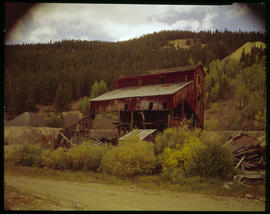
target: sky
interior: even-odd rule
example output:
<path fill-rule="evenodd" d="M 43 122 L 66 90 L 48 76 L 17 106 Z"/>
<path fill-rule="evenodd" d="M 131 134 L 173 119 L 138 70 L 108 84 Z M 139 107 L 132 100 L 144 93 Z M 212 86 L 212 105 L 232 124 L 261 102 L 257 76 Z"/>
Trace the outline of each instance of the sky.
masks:
<path fill-rule="evenodd" d="M 24 14 L 16 23 L 13 28 L 6 31 L 6 44 L 39 43 L 45 43 L 59 41 L 66 39 L 83 40 L 87 40 L 91 41 L 95 40 L 115 42 L 128 40 L 134 38 L 138 38 L 143 35 L 164 30 L 187 30 L 196 32 L 209 30 L 213 31 L 218 30 L 222 31 L 225 29 L 232 31 L 259 31 L 266 32 L 265 20 L 258 16 L 261 14 L 255 13 L 251 5 L 240 3 L 234 3 L 231 5 L 163 5 L 101 4 L 74 4 L 52 3 L 42 3 L 33 7 Z M 7 11 L 5 16 L 10 15 Z"/>

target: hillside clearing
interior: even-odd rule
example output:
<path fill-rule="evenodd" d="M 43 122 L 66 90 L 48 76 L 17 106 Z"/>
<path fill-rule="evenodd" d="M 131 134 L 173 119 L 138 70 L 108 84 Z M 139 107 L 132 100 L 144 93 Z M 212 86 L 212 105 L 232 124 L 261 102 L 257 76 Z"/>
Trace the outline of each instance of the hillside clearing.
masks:
<path fill-rule="evenodd" d="M 206 44 L 201 44 L 201 43 L 193 39 L 179 39 L 170 41 L 169 40 L 169 44 L 172 44 L 176 49 L 181 48 L 186 49 L 190 49 L 192 45 L 194 45 L 196 42 L 200 44 L 201 47 L 204 47 L 205 45 Z"/>

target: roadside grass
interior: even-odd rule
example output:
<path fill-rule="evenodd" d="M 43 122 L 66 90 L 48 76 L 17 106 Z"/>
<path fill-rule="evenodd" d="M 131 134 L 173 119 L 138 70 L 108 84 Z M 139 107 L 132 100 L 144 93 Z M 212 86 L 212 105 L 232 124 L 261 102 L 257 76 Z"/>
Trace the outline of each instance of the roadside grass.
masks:
<path fill-rule="evenodd" d="M 12 186 L 6 185 L 4 185 L 4 210 L 8 211 L 11 210 L 53 210 L 57 208 L 59 208 L 59 204 L 58 204 L 54 201 L 47 198 L 46 198 L 35 196 L 25 191 L 20 190 Z"/>
<path fill-rule="evenodd" d="M 30 167 L 20 166 L 15 165 L 9 162 L 5 162 L 5 166 L 4 173 L 10 175 L 16 176 L 20 176 L 35 177 L 41 179 L 46 179 L 77 182 L 95 183 L 99 183 L 111 185 L 132 186 L 132 188 L 141 188 L 151 190 L 158 190 L 156 191 L 166 190 L 178 192 L 185 192 L 203 194 L 221 196 L 243 197 L 247 194 L 252 194 L 254 198 L 258 199 L 265 197 L 265 184 L 250 185 L 251 187 L 249 188 L 240 184 L 232 184 L 229 189 L 223 188 L 223 184 L 227 181 L 211 178 L 196 177 L 190 178 L 185 178 L 178 182 L 172 183 L 163 177 L 159 175 L 143 176 L 139 176 L 130 178 L 122 179 L 109 174 L 100 173 L 89 171 L 88 172 L 82 171 L 60 170 L 55 170 L 47 168 Z"/>

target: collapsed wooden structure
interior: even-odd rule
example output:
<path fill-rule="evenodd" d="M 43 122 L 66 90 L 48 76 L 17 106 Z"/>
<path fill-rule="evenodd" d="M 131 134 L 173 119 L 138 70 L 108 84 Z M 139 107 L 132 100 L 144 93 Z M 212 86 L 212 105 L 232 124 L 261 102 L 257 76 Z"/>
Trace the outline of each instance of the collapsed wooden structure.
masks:
<path fill-rule="evenodd" d="M 233 178 L 237 179 L 235 180 L 252 179 L 264 179 L 265 177 L 264 170 L 259 170 L 261 169 L 265 169 L 266 164 L 265 161 L 265 155 L 264 150 L 261 146 L 259 141 L 257 139 L 242 133 L 239 133 L 224 144 L 229 146 L 234 156 L 234 159 L 235 169 L 237 169 L 241 172 Z"/>
<path fill-rule="evenodd" d="M 202 66 L 186 66 L 184 67 L 179 67 L 149 71 L 142 75 L 117 79 L 114 83 L 115 89 L 95 98 L 90 100 L 90 115 L 86 117 L 69 127 L 62 129 L 61 132 L 66 138 L 61 135 L 58 136 L 57 142 L 55 147 L 62 145 L 66 141 L 71 139 L 76 140 L 85 137 L 89 138 L 94 137 L 92 133 L 95 121 L 98 115 L 110 112 L 116 115 L 117 120 L 112 122 L 117 132 L 111 132 L 111 139 L 116 140 L 134 129 L 155 129 L 162 132 L 165 128 L 179 126 L 181 121 L 186 119 L 191 121 L 191 126 L 203 128 L 204 118 L 204 100 L 205 94 L 204 90 L 205 84 L 205 74 Z M 94 128 L 95 132 L 98 129 Z"/>

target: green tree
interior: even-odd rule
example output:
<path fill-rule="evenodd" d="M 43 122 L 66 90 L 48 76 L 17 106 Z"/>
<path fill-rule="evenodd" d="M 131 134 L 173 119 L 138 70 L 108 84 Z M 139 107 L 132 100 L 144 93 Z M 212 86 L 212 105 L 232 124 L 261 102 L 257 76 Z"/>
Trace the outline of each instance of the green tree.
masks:
<path fill-rule="evenodd" d="M 69 109 L 69 105 L 71 101 L 72 97 L 72 88 L 70 84 L 71 83 L 65 82 L 64 83 L 60 83 L 60 85 L 58 87 L 56 94 L 55 103 L 56 109 L 59 113 L 59 111 L 64 111 Z"/>
<path fill-rule="evenodd" d="M 90 104 L 90 99 L 89 97 L 85 97 L 81 99 L 80 98 L 79 108 L 80 112 L 84 115 L 82 116 L 87 116 L 89 114 Z"/>
<path fill-rule="evenodd" d="M 248 102 L 244 110 L 244 114 L 246 118 L 254 120 L 255 119 L 255 115 L 260 111 L 263 111 L 264 106 L 264 102 L 263 97 L 260 96 L 259 97 L 255 91 L 254 93 L 252 93 L 248 99 Z"/>
<path fill-rule="evenodd" d="M 260 110 L 255 116 L 254 125 L 257 129 L 261 130 L 265 130 L 266 126 L 266 110 L 264 110 L 263 114 Z"/>
<path fill-rule="evenodd" d="M 242 51 L 240 59 L 240 63 L 245 66 L 246 66 L 247 62 L 246 53 L 245 52 L 245 48 L 243 48 Z"/>
<path fill-rule="evenodd" d="M 106 93 L 108 90 L 106 83 L 102 80 L 99 82 L 99 93 L 100 95 Z"/>
<path fill-rule="evenodd" d="M 90 97 L 93 98 L 94 98 L 100 95 L 99 92 L 99 85 L 97 81 L 95 81 L 95 82 L 92 86 L 91 90 L 91 94 Z"/>
<path fill-rule="evenodd" d="M 242 82 L 244 81 L 240 81 L 242 80 L 238 78 L 236 87 L 236 91 L 235 96 L 238 101 L 238 105 L 237 105 L 241 110 L 244 106 L 244 100 L 247 94 L 247 90 L 244 83 Z"/>
<path fill-rule="evenodd" d="M 26 111 L 35 112 L 37 110 L 36 107 L 36 100 L 35 91 L 34 87 L 31 87 L 28 91 L 28 97 L 27 95 L 26 105 L 25 107 Z"/>
<path fill-rule="evenodd" d="M 95 81 L 95 82 L 92 87 L 91 90 L 91 96 L 90 94 L 91 99 L 103 94 L 108 91 L 106 84 L 103 80 L 99 82 Z"/>

